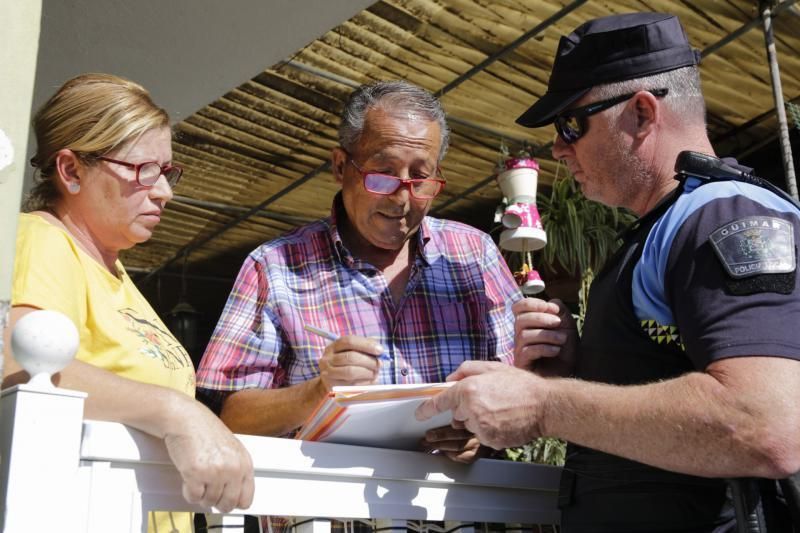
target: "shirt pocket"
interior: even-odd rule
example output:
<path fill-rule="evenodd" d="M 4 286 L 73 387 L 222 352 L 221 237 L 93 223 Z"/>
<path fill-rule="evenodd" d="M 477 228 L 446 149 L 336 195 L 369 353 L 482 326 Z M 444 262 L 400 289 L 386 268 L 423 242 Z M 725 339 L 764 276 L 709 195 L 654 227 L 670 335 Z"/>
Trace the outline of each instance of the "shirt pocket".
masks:
<path fill-rule="evenodd" d="M 488 303 L 485 296 L 482 292 L 470 290 L 448 290 L 444 287 L 433 287 L 424 292 L 424 302 L 419 306 L 417 330 L 417 335 L 424 335 L 435 347 L 436 357 L 444 375 L 453 371 L 463 362 L 469 360 L 484 360 L 488 358 L 491 332 L 488 331 Z"/>

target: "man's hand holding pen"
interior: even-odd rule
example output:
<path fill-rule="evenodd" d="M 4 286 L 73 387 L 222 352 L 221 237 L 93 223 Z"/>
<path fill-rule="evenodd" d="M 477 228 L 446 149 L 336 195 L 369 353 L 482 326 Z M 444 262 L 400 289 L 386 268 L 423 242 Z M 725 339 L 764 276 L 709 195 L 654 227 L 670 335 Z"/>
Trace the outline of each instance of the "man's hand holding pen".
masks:
<path fill-rule="evenodd" d="M 333 341 L 325 349 L 319 362 L 321 382 L 328 392 L 335 386 L 364 385 L 374 383 L 378 380 L 380 365 L 380 358 L 384 351 L 384 347 L 374 339 L 352 335 L 340 336 L 317 327 L 307 325 L 305 330 Z"/>
<path fill-rule="evenodd" d="M 328 390 L 335 386 L 372 384 L 377 381 L 380 367 L 379 358 L 384 348 L 373 339 L 350 335 L 341 337 L 327 346 L 319 362 L 321 380 Z"/>

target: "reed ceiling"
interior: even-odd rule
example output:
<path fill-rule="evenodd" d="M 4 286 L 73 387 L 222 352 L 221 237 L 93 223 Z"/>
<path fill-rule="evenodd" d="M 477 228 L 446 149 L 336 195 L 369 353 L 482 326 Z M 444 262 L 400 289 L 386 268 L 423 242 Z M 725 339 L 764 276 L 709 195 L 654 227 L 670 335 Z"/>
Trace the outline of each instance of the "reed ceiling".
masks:
<path fill-rule="evenodd" d="M 632 11 L 663 11 L 679 15 L 694 47 L 704 51 L 701 73 L 708 104 L 710 134 L 718 153 L 741 157 L 775 139 L 778 132 L 763 33 L 756 0 L 631 0 L 627 1 L 545 0 L 381 0 L 282 61 L 256 75 L 176 125 L 177 137 L 173 145 L 175 161 L 185 167 L 185 174 L 152 239 L 126 252 L 122 260 L 133 272 L 154 273 L 179 267 L 184 261 L 208 274 L 234 272 L 247 252 L 297 225 L 328 215 L 337 186 L 329 170 L 328 157 L 336 142 L 337 118 L 347 94 L 358 84 L 381 79 L 406 79 L 440 95 L 452 130 L 451 148 L 442 166 L 449 183 L 432 208 L 432 214 L 488 227 L 501 195 L 492 178 L 501 140 L 514 150 L 528 142 L 541 165 L 540 184 L 551 183 L 558 169 L 548 150 L 554 134 L 552 127 L 530 130 L 515 125 L 513 120 L 544 92 L 558 38 L 589 18 Z M 774 25 L 784 99 L 800 103 L 800 9 L 786 0 L 777 9 Z"/>

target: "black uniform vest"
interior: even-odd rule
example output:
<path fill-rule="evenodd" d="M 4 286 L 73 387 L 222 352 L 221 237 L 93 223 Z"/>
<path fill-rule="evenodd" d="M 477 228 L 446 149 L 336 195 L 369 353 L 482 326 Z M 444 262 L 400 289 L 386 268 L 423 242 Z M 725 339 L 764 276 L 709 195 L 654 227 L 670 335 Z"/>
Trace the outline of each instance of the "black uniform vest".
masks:
<path fill-rule="evenodd" d="M 558 501 L 562 511 L 562 533 L 661 532 L 725 532 L 735 530 L 734 512 L 725 480 L 701 478 L 667 471 L 583 447 L 569 444 Z M 623 245 L 598 274 L 592 284 L 581 339 L 576 378 L 618 385 L 641 384 L 678 376 L 695 369 L 680 348 L 673 343 L 659 345 L 644 332 L 632 306 L 632 283 L 633 269 L 641 255 L 642 247 L 653 225 L 680 194 L 681 186 L 676 193 L 638 221 L 624 236 Z"/>

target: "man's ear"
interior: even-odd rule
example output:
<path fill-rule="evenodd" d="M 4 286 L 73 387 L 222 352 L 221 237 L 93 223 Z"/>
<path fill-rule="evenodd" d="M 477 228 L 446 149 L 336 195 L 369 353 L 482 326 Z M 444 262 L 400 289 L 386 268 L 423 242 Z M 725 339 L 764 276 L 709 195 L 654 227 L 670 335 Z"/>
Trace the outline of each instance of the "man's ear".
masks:
<path fill-rule="evenodd" d="M 634 97 L 633 105 L 636 115 L 636 137 L 642 139 L 652 133 L 660 120 L 662 111 L 660 104 L 656 96 L 647 91 L 639 91 Z"/>
<path fill-rule="evenodd" d="M 85 166 L 74 152 L 68 149 L 62 149 L 56 153 L 55 165 L 57 182 L 60 183 L 62 188 L 69 193 L 76 194 L 80 189 L 81 182 L 80 174 Z"/>
<path fill-rule="evenodd" d="M 331 157 L 331 165 L 332 171 L 337 183 L 341 184 L 343 183 L 345 168 L 348 156 L 344 149 L 337 147 L 332 150 Z"/>

